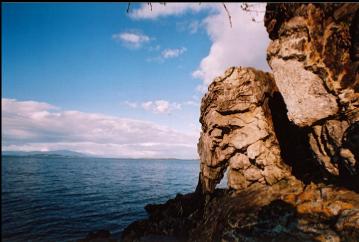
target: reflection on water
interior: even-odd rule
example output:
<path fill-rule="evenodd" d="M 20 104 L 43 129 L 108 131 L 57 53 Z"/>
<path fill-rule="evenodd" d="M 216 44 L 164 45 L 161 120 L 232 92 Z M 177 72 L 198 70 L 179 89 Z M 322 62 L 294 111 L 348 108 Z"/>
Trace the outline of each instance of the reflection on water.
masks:
<path fill-rule="evenodd" d="M 136 160 L 114 159 L 84 158 L 37 158 L 15 157 L 2 157 L 2 238 L 6 241 L 22 241 L 26 240 L 43 241 L 56 241 L 73 240 L 85 237 L 90 230 L 107 229 L 119 237 L 121 232 L 127 225 L 135 220 L 144 218 L 146 214 L 143 207 L 148 203 L 158 203 L 163 202 L 179 193 L 186 193 L 194 191 L 197 181 L 199 169 L 199 160 Z"/>

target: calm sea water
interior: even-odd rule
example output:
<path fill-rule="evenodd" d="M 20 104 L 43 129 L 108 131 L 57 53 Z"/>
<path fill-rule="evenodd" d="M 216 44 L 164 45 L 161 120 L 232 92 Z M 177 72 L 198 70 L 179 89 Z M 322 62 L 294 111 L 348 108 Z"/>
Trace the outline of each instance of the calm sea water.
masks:
<path fill-rule="evenodd" d="M 122 230 L 133 221 L 147 217 L 144 206 L 149 203 L 159 203 L 164 202 L 178 193 L 186 193 L 194 191 L 197 182 L 199 169 L 199 161 L 195 160 L 134 160 L 87 158 L 40 158 L 18 157 L 2 157 L 2 241 L 72 241 L 86 236 L 88 232 L 101 229 L 107 229 L 119 239 Z"/>

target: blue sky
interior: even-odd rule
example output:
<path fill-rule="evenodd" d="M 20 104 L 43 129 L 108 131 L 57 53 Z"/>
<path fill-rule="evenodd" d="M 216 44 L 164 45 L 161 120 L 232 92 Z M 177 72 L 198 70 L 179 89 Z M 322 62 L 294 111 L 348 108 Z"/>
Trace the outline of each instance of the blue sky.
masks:
<path fill-rule="evenodd" d="M 4 150 L 41 150 L 66 149 L 106 156 L 125 157 L 165 157 L 196 158 L 196 144 L 201 127 L 198 121 L 200 99 L 207 86 L 215 76 L 221 75 L 230 65 L 248 65 L 267 70 L 265 59 L 265 50 L 268 40 L 263 24 L 251 22 L 252 15 L 240 11 L 240 4 L 228 4 L 233 20 L 233 29 L 229 25 L 228 19 L 221 4 L 168 4 L 164 7 L 154 3 L 152 12 L 147 4 L 131 4 L 131 14 L 126 13 L 127 3 L 46 3 L 8 3 L 2 5 L 2 111 L 3 130 L 2 141 Z M 264 5 L 257 7 L 262 11 L 254 17 L 261 20 Z M 87 120 L 93 120 L 91 126 L 85 127 Z M 115 136 L 128 135 L 120 140 Z M 151 140 L 158 133 L 163 136 Z M 83 122 L 79 128 L 77 122 Z M 168 137 L 174 138 L 168 142 Z"/>

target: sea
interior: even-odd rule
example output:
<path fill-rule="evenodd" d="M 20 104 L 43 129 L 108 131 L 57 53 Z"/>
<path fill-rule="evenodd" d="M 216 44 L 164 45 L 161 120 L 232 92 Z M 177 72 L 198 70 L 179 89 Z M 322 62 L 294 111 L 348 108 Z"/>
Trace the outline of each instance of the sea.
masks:
<path fill-rule="evenodd" d="M 126 159 L 51 157 L 26 157 L 2 156 L 1 169 L 1 190 L 2 241 L 75 241 L 86 237 L 89 232 L 102 229 L 109 230 L 114 237 L 119 239 L 124 228 L 134 221 L 148 217 L 143 207 L 150 203 L 163 203 L 180 193 L 184 194 L 194 191 L 198 181 L 199 165 L 199 160 L 155 159 Z"/>

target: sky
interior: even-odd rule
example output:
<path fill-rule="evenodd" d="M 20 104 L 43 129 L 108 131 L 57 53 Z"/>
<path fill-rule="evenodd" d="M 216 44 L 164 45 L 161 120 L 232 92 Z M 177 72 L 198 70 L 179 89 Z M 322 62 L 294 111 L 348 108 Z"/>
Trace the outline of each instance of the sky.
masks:
<path fill-rule="evenodd" d="M 199 121 L 201 99 L 213 79 L 231 66 L 249 66 L 269 71 L 266 61 L 266 51 L 269 41 L 263 22 L 265 4 L 253 4 L 250 12 L 243 11 L 239 3 L 225 4 L 231 16 L 232 28 L 225 8 L 219 3 L 168 3 L 164 6 L 156 3 L 152 4 L 152 11 L 148 4 L 132 4 L 127 14 L 128 3 L 2 3 L 2 151 L 30 151 L 71 150 L 104 157 L 159 158 L 198 158 L 197 144 L 201 128 Z"/>

